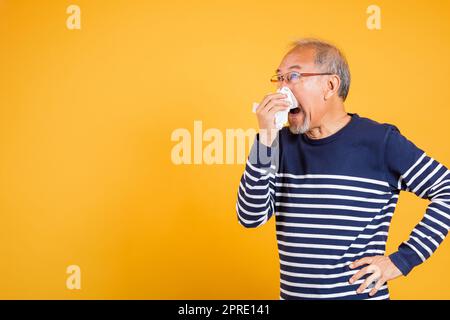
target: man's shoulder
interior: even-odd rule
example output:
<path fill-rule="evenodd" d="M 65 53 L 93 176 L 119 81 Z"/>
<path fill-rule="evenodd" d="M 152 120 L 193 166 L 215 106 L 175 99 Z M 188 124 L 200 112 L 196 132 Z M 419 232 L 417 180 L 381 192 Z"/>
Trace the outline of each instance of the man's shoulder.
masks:
<path fill-rule="evenodd" d="M 358 139 L 369 140 L 384 141 L 388 134 L 393 131 L 399 131 L 396 125 L 390 123 L 378 121 L 368 117 L 362 116 L 357 113 L 349 113 L 354 117 L 355 125 L 353 125 L 348 136 Z M 280 137 L 286 139 L 297 140 L 297 135 L 291 133 L 288 126 L 284 126 L 279 132 Z"/>
<path fill-rule="evenodd" d="M 391 123 L 378 121 L 368 117 L 358 115 L 359 121 L 359 130 L 364 131 L 371 135 L 377 135 L 379 134 L 384 136 L 385 135 L 389 132 L 393 130 L 398 130 L 397 126 Z"/>

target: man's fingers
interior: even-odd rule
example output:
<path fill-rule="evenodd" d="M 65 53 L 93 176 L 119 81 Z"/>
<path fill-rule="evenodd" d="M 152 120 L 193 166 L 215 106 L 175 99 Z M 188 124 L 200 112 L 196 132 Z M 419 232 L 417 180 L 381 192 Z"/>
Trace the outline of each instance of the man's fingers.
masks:
<path fill-rule="evenodd" d="M 266 95 L 259 105 L 256 110 L 256 112 L 263 110 L 266 105 L 274 98 L 285 98 L 285 95 L 280 93 L 272 93 L 274 94 L 270 94 Z"/>
<path fill-rule="evenodd" d="M 371 296 L 375 295 L 377 291 L 381 288 L 386 281 L 384 278 L 380 278 L 376 283 L 374 287 L 374 289 L 373 287 L 369 294 Z"/>
<path fill-rule="evenodd" d="M 366 264 L 371 264 L 373 260 L 373 257 L 364 257 L 351 263 L 349 267 L 352 269 L 360 266 Z"/>
<path fill-rule="evenodd" d="M 357 293 L 361 293 L 362 292 L 373 282 L 379 277 L 379 274 L 377 273 L 373 273 L 375 274 L 370 275 L 360 286 L 357 290 Z"/>
<path fill-rule="evenodd" d="M 349 281 L 351 284 L 358 280 L 359 279 L 368 272 L 368 266 L 364 268 L 359 271 L 352 276 Z"/>
<path fill-rule="evenodd" d="M 269 115 L 273 115 L 277 112 L 279 111 L 283 111 L 288 109 L 288 106 L 276 106 L 272 107 L 268 113 Z"/>
<path fill-rule="evenodd" d="M 276 107 L 280 107 L 285 108 L 289 106 L 289 104 L 287 101 L 283 100 L 271 100 L 267 105 L 261 112 L 265 113 L 270 114 L 272 110 Z M 277 111 L 273 112 L 272 113 L 272 114 L 276 112 Z"/>
<path fill-rule="evenodd" d="M 268 108 L 269 107 L 270 107 L 274 104 L 269 104 L 273 101 L 279 100 L 284 101 L 284 100 L 287 96 L 281 93 L 274 93 L 276 94 L 271 94 L 267 95 L 259 105 L 256 110 L 256 113 L 266 112 Z"/>

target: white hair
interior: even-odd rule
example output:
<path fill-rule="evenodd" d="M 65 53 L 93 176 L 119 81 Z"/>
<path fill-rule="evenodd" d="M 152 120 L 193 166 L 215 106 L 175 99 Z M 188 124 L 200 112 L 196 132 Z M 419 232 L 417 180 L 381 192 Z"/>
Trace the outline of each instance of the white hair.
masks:
<path fill-rule="evenodd" d="M 299 111 L 303 113 L 303 122 L 295 126 L 290 123 L 289 124 L 289 130 L 294 134 L 302 134 L 310 130 L 310 120 L 307 116 L 305 112 L 303 110 Z"/>
<path fill-rule="evenodd" d="M 324 72 L 329 72 L 337 75 L 340 79 L 340 86 L 338 91 L 338 95 L 344 102 L 348 94 L 351 80 L 351 77 L 349 67 L 346 59 L 342 52 L 334 45 L 319 39 L 313 38 L 303 38 L 290 43 L 293 47 L 289 52 L 295 51 L 296 49 L 307 48 L 313 48 L 315 51 L 315 64 Z"/>

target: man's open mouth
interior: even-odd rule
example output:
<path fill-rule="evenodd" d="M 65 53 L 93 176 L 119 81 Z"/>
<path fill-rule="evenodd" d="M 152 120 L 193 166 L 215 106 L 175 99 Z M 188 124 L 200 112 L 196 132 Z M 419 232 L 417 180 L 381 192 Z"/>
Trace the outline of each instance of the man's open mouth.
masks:
<path fill-rule="evenodd" d="M 291 109 L 290 108 L 289 113 L 296 114 L 300 112 L 300 108 L 298 106 L 297 108 Z"/>

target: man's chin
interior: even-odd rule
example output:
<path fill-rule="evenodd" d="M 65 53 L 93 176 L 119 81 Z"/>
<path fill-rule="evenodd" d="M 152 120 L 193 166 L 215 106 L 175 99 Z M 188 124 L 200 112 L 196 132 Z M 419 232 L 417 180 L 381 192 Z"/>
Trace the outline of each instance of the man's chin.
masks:
<path fill-rule="evenodd" d="M 290 124 L 288 128 L 289 128 L 289 131 L 293 134 L 299 134 L 303 133 L 301 131 L 301 127 L 297 125 L 292 125 Z"/>
<path fill-rule="evenodd" d="M 291 133 L 296 134 L 302 134 L 308 131 L 309 129 L 309 122 L 306 117 L 306 115 L 302 112 L 298 112 L 300 113 L 293 114 L 289 114 L 288 122 L 289 124 L 289 129 Z"/>

